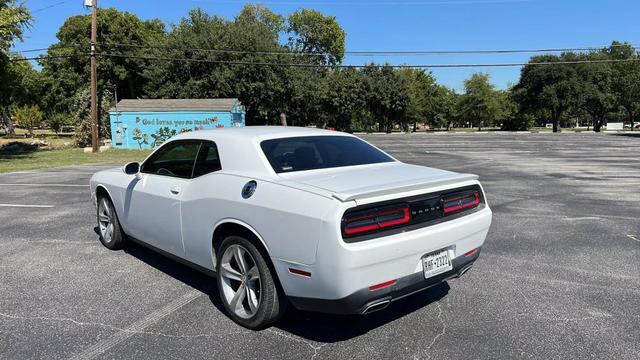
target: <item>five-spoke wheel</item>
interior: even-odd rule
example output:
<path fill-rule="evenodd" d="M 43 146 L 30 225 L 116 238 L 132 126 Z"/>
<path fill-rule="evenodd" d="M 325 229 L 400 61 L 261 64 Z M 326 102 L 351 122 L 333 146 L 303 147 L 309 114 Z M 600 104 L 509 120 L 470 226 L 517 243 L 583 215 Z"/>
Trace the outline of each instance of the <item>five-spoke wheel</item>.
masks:
<path fill-rule="evenodd" d="M 105 196 L 98 197 L 97 216 L 98 228 L 101 242 L 106 247 L 113 250 L 120 249 L 124 244 L 124 235 L 121 229 L 113 204 L 109 198 Z"/>
<path fill-rule="evenodd" d="M 261 251 L 250 241 L 240 236 L 228 236 L 219 247 L 217 270 L 217 278 L 220 297 L 228 313 L 233 320 L 246 327 L 254 329 L 262 327 L 277 320 L 284 313 L 287 303 L 285 297 L 280 290 L 273 276 L 272 271 Z"/>
<path fill-rule="evenodd" d="M 227 247 L 222 257 L 220 268 L 220 275 L 222 278 L 222 292 L 230 308 L 237 316 L 247 319 L 255 315 L 259 307 L 261 298 L 261 285 L 260 276 L 256 262 L 247 249 L 241 245 L 235 244 Z"/>

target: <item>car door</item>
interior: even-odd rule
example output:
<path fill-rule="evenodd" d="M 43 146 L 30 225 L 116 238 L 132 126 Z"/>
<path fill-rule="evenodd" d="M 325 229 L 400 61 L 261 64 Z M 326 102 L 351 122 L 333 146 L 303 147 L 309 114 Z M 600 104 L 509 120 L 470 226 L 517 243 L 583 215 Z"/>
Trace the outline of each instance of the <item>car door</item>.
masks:
<path fill-rule="evenodd" d="M 228 191 L 223 180 L 225 176 L 218 176 L 217 172 L 221 170 L 222 166 L 216 143 L 209 140 L 203 140 L 194 170 L 193 179 L 191 185 L 184 193 L 181 201 L 183 233 L 183 239 L 185 250 L 185 259 L 206 268 L 213 268 L 211 252 L 211 245 L 212 227 L 218 221 L 212 214 L 218 209 L 227 205 L 217 198 Z"/>
<path fill-rule="evenodd" d="M 193 176 L 193 169 L 201 143 L 199 140 L 176 140 L 165 144 L 141 165 L 141 178 L 133 183 L 125 201 L 125 213 L 127 217 L 128 231 L 133 237 L 177 256 L 184 257 L 184 248 L 182 235 L 181 208 L 181 199 Z"/>

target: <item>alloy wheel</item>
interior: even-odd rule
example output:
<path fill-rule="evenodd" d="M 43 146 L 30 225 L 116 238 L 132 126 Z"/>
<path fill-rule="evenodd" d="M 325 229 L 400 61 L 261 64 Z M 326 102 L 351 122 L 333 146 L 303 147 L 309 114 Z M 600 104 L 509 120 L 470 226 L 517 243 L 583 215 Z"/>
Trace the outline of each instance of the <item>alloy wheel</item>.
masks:
<path fill-rule="evenodd" d="M 259 309 L 261 298 L 261 282 L 260 273 L 256 261 L 248 250 L 244 247 L 237 244 L 233 244 L 226 248 L 223 254 L 220 265 L 220 272 L 222 288 L 224 296 L 224 300 L 234 314 L 242 318 L 247 319 L 253 317 Z"/>
<path fill-rule="evenodd" d="M 113 237 L 114 227 L 113 216 L 113 212 L 106 199 L 102 198 L 99 203 L 98 208 L 98 221 L 100 233 L 104 242 L 109 243 L 112 241 Z"/>

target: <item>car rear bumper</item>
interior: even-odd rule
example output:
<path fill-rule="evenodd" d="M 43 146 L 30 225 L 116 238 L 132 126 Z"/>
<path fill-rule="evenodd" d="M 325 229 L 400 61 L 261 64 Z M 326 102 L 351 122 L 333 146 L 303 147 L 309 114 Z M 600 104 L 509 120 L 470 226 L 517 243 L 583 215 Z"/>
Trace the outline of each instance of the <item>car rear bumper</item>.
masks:
<path fill-rule="evenodd" d="M 385 308 L 391 302 L 413 294 L 429 288 L 449 279 L 456 278 L 461 276 L 470 269 L 479 256 L 481 248 L 478 248 L 476 252 L 469 256 L 458 256 L 451 261 L 453 267 L 450 271 L 425 279 L 422 272 L 415 273 L 396 280 L 396 284 L 377 290 L 371 290 L 368 288 L 361 289 L 343 298 L 337 299 L 323 299 L 299 297 L 288 297 L 295 308 L 301 310 L 337 314 L 363 314 L 368 313 Z"/>

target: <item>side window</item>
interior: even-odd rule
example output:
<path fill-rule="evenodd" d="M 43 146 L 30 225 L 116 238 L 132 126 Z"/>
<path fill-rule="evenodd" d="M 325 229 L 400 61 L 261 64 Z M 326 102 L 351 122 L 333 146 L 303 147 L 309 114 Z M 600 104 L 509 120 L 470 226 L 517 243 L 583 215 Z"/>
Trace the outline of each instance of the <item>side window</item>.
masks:
<path fill-rule="evenodd" d="M 200 147 L 200 141 L 185 140 L 183 141 L 174 141 L 165 145 L 143 164 L 141 172 L 145 173 L 184 178 L 191 178 L 197 155 Z"/>
<path fill-rule="evenodd" d="M 210 141 L 203 141 L 196 163 L 193 176 L 196 177 L 204 175 L 213 172 L 221 170 L 221 164 L 218 151 L 216 144 Z"/>

